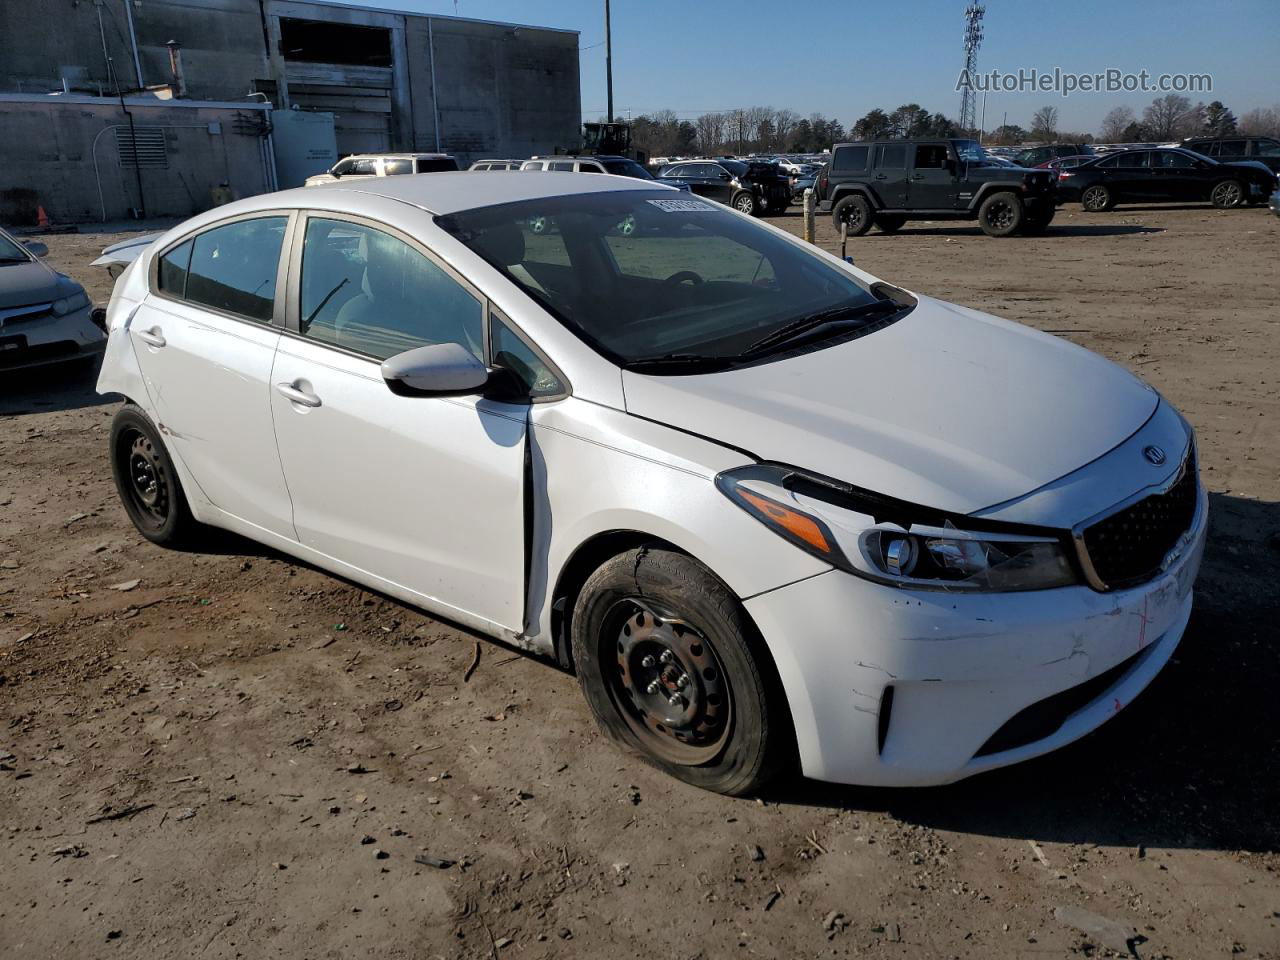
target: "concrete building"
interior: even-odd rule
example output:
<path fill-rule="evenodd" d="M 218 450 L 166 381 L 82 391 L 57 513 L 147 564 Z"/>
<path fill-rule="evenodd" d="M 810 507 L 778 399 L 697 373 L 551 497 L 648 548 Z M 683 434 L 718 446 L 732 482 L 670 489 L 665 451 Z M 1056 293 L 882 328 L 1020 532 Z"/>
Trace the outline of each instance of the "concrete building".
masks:
<path fill-rule="evenodd" d="M 582 136 L 577 32 L 354 6 L 320 0 L 3 0 L 0 4 L 0 94 L 21 95 L 0 98 L 0 222 L 6 218 L 6 191 L 34 192 L 50 214 L 74 218 L 95 207 L 111 216 L 139 207 L 138 189 L 114 186 L 138 178 L 132 165 L 125 175 L 113 168 L 132 164 L 133 147 L 102 131 L 133 119 L 135 134 L 144 112 L 149 126 L 170 128 L 165 141 L 191 159 L 192 166 L 169 174 L 176 184 L 161 185 L 161 174 L 143 174 L 142 196 L 194 197 L 190 212 L 207 206 L 208 184 L 227 183 L 240 196 L 272 185 L 276 169 L 271 150 L 232 146 L 238 136 L 267 138 L 273 128 L 270 108 L 332 114 L 337 154 L 392 150 L 450 152 L 464 163 L 483 155 L 517 157 L 577 148 Z M 221 124 L 222 134 L 209 133 L 204 164 L 191 142 L 201 122 Z M 72 183 L 89 177 L 89 198 L 73 197 Z M 48 136 L 15 147 L 43 124 Z M 193 133 L 176 133 L 180 115 Z M 95 180 L 104 183 L 101 203 Z M 147 214 L 162 212 L 148 202 Z"/>

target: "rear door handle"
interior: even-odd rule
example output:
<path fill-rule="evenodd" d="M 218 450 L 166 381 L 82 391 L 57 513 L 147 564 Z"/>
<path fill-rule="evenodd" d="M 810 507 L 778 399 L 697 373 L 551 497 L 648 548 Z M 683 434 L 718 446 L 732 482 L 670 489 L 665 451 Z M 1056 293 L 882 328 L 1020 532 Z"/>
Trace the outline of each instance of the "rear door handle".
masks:
<path fill-rule="evenodd" d="M 886 174 L 878 174 L 873 178 L 879 180 L 884 180 L 888 179 Z"/>
<path fill-rule="evenodd" d="M 316 395 L 303 390 L 290 383 L 277 383 L 276 388 L 277 392 L 293 402 L 306 407 L 316 408 L 321 406 L 321 399 Z"/>
<path fill-rule="evenodd" d="M 167 342 L 162 333 L 159 327 L 154 327 L 149 330 L 139 329 L 135 331 L 138 337 L 145 343 L 154 348 L 161 348 L 165 346 Z"/>

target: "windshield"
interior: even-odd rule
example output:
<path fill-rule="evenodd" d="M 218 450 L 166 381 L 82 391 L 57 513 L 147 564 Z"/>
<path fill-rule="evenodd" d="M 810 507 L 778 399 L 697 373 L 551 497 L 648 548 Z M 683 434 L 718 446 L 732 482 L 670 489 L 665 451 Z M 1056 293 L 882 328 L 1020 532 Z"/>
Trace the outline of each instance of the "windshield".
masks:
<path fill-rule="evenodd" d="M 0 230 L 0 263 L 27 262 L 30 258 L 23 247 Z"/>
<path fill-rule="evenodd" d="M 882 306 L 883 302 L 837 266 L 718 205 L 670 191 L 647 190 L 573 195 L 500 205 L 438 217 L 436 222 L 506 275 L 583 340 L 618 364 L 665 359 L 733 361 L 780 329 L 818 314 Z"/>
<path fill-rule="evenodd" d="M 602 161 L 607 172 L 611 174 L 632 177 L 640 179 L 654 179 L 647 169 L 636 162 L 628 159 L 608 160 Z"/>

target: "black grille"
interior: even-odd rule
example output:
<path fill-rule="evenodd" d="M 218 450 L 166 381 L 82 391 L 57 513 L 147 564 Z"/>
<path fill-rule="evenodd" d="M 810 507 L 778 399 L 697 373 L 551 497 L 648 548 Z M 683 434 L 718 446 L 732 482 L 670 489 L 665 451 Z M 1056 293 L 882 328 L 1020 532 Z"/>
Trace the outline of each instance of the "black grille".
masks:
<path fill-rule="evenodd" d="M 1150 579 L 1160 572 L 1162 561 L 1193 522 L 1198 497 L 1197 474 L 1194 455 L 1189 455 L 1179 480 L 1167 492 L 1151 495 L 1089 527 L 1084 533 L 1084 544 L 1097 576 L 1109 588 L 1130 586 Z"/>
<path fill-rule="evenodd" d="M 1150 648 L 1128 658 L 1117 665 L 1085 682 L 1032 704 L 1013 716 L 992 735 L 974 755 L 983 756 L 1003 752 L 1041 740 L 1054 734 L 1070 716 L 1092 703 L 1105 693 L 1150 652 Z"/>

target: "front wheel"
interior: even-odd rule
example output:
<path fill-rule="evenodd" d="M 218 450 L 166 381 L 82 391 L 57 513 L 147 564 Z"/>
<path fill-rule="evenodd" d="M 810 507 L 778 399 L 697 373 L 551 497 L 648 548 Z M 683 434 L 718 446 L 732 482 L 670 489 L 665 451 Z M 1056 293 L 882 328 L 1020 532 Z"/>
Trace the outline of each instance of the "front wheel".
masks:
<path fill-rule="evenodd" d="M 572 649 L 581 688 L 598 725 L 608 737 L 678 779 L 711 791 L 737 796 L 756 792 L 777 773 L 788 753 L 787 712 L 772 666 L 743 607 L 730 591 L 702 565 L 686 555 L 655 547 L 640 547 L 611 559 L 588 578 L 575 605 L 571 623 Z"/>
<path fill-rule="evenodd" d="M 1245 195 L 1241 184 L 1234 180 L 1226 180 L 1215 185 L 1211 191 L 1210 198 L 1212 205 L 1217 208 L 1226 209 L 1239 206 L 1243 203 Z"/>
<path fill-rule="evenodd" d="M 1084 210 L 1091 212 L 1105 212 L 1111 210 L 1115 204 L 1114 198 L 1107 187 L 1100 185 L 1093 185 L 1086 188 L 1081 195 L 1081 205 Z"/>
<path fill-rule="evenodd" d="M 755 216 L 759 212 L 760 206 L 756 198 L 753 194 L 744 191 L 738 194 L 732 201 L 733 208 L 744 214 L 751 216 Z"/>
<path fill-rule="evenodd" d="M 182 486 L 172 460 L 154 425 L 139 407 L 129 403 L 116 413 L 111 424 L 110 447 L 113 477 L 124 508 L 137 529 L 147 539 L 162 546 L 177 547 L 185 545 L 196 539 L 199 525 L 190 512 Z"/>
<path fill-rule="evenodd" d="M 1019 231 L 1026 217 L 1025 209 L 1020 199 L 1012 192 L 999 192 L 989 196 L 981 203 L 978 216 L 981 229 L 990 237 L 1008 237 Z"/>

